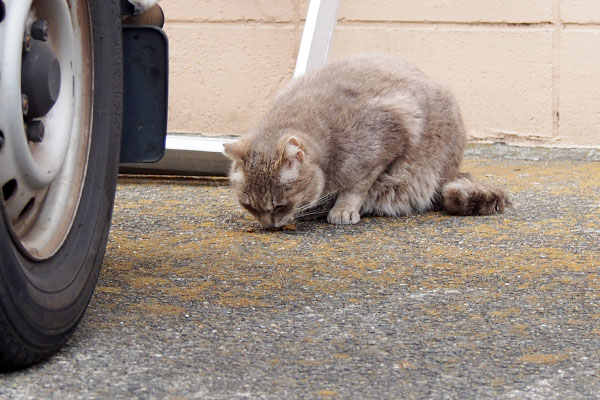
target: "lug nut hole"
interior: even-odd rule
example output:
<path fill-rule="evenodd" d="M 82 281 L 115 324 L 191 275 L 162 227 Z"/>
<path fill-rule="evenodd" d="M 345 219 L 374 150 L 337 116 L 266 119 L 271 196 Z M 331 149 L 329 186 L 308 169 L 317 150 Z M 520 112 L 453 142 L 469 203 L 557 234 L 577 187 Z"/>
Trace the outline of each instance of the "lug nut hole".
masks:
<path fill-rule="evenodd" d="M 27 215 L 28 212 L 33 209 L 33 207 L 35 203 L 35 198 L 31 198 L 20 213 L 18 219 L 20 219 Z"/>
<path fill-rule="evenodd" d="M 2 189 L 3 195 L 4 200 L 6 201 L 13 195 L 16 190 L 17 186 L 17 182 L 14 178 L 3 185 Z"/>

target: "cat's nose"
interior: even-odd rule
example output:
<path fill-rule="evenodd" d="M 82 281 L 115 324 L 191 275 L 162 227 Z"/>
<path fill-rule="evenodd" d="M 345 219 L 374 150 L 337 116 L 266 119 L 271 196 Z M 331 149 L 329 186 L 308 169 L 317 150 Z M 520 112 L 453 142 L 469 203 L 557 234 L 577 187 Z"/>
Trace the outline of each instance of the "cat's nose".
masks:
<path fill-rule="evenodd" d="M 274 225 L 271 215 L 266 214 L 260 216 L 259 221 L 262 227 L 266 229 L 272 228 Z"/>
<path fill-rule="evenodd" d="M 287 216 L 285 217 L 274 221 L 274 224 L 273 224 L 275 228 L 280 228 L 293 222 L 293 216 Z"/>

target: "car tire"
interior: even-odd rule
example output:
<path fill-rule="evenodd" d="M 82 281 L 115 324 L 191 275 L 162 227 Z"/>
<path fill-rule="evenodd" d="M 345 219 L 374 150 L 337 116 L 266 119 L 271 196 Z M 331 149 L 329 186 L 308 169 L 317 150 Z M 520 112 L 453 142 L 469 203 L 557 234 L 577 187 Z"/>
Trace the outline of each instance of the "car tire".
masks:
<path fill-rule="evenodd" d="M 0 175 L 3 194 L 0 198 L 1 217 L 0 222 L 0 370 L 13 370 L 28 367 L 47 358 L 59 350 L 71 336 L 82 317 L 96 285 L 107 242 L 117 180 L 122 119 L 122 96 L 123 92 L 120 0 L 55 0 L 68 8 L 73 21 L 73 29 L 79 29 L 74 39 L 83 41 L 82 51 L 88 51 L 90 58 L 75 52 L 88 72 L 91 90 L 81 90 L 82 99 L 71 101 L 73 107 L 80 103 L 90 105 L 81 112 L 88 116 L 73 121 L 84 120 L 81 131 L 75 125 L 70 136 L 73 141 L 84 129 L 87 135 L 77 162 L 65 161 L 75 171 L 57 179 L 33 194 L 41 198 L 38 209 L 31 211 L 29 205 L 15 216 L 11 216 L 9 211 L 11 198 L 17 197 L 20 180 Z M 61 211 L 63 233 L 57 232 L 58 241 L 40 253 L 29 241 L 29 237 L 18 232 L 18 216 L 32 214 L 30 231 L 35 231 L 37 240 L 54 236 L 38 219 L 49 217 L 45 208 L 63 210 L 51 202 L 65 202 L 64 208 L 72 207 L 71 214 Z M 0 127 L 3 145 L 0 149 L 0 164 L 11 149 L 9 141 L 16 135 L 8 124 L 12 116 L 0 113 Z M 12 10 L 26 0 L 4 0 L 7 14 L 1 24 L 10 22 Z M 61 197 L 51 197 L 73 174 L 81 177 L 67 184 L 72 186 L 71 192 L 64 192 Z M 72 96 L 70 82 L 62 83 L 60 95 Z M 4 70 L 0 72 L 0 89 L 7 76 Z M 29 1 L 32 7 L 44 7 L 44 2 Z M 53 113 L 40 118 L 57 118 Z M 20 168 L 17 161 L 13 161 L 15 171 Z M 25 120 L 24 124 L 28 126 L 34 122 Z M 43 8 L 34 12 L 43 15 Z M 36 145 L 29 142 L 29 147 L 33 149 Z"/>

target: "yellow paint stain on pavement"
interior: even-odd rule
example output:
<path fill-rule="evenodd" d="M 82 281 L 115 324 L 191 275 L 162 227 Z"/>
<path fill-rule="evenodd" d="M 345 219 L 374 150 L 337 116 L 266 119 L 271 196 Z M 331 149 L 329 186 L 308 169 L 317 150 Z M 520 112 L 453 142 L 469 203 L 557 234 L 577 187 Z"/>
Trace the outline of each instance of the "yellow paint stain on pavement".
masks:
<path fill-rule="evenodd" d="M 398 366 L 403 369 L 407 370 L 416 369 L 417 367 L 415 364 L 409 361 L 405 360 L 403 360 Z"/>
<path fill-rule="evenodd" d="M 350 359 L 350 355 L 346 353 L 335 353 L 337 354 L 333 354 L 333 358 L 337 359 L 346 360 Z"/>
<path fill-rule="evenodd" d="M 521 313 L 521 309 L 518 307 L 512 307 L 514 308 L 509 308 L 501 310 L 492 311 L 488 314 L 492 317 L 499 318 L 507 318 L 513 316 L 519 315 Z"/>
<path fill-rule="evenodd" d="M 572 161 L 555 161 L 542 166 L 539 162 L 514 166 L 494 163 L 492 171 L 488 163 L 483 160 L 466 159 L 463 164 L 463 171 L 472 173 L 475 178 L 485 183 L 497 186 L 504 187 L 502 182 L 508 182 L 506 189 L 510 192 L 521 192 L 536 189 L 546 184 L 552 194 L 575 194 L 595 190 L 600 184 L 600 163 L 592 162 L 575 165 Z M 563 186 L 557 187 L 553 184 L 557 181 L 564 181 L 571 182 L 571 186 Z"/>
<path fill-rule="evenodd" d="M 511 332 L 518 335 L 522 337 L 530 336 L 531 334 L 529 331 L 530 327 L 524 324 L 513 324 L 511 328 L 510 329 Z"/>
<path fill-rule="evenodd" d="M 325 390 L 320 390 L 315 392 L 316 395 L 323 397 L 332 397 L 337 395 L 338 393 L 337 391 L 324 389 Z"/>
<path fill-rule="evenodd" d="M 122 293 L 122 289 L 118 288 L 118 287 L 99 286 L 97 287 L 96 287 L 95 291 L 99 293 L 103 293 L 118 294 Z"/>
<path fill-rule="evenodd" d="M 562 354 L 533 353 L 527 354 L 519 357 L 518 361 L 533 364 L 552 364 L 560 362 L 568 359 L 568 355 Z"/>
<path fill-rule="evenodd" d="M 499 216 L 459 218 L 436 213 L 400 218 L 364 218 L 361 224 L 369 227 L 360 234 L 344 230 L 330 233 L 330 226 L 322 223 L 301 223 L 295 232 L 247 232 L 247 228 L 256 224 L 250 216 L 241 210 L 229 188 L 203 185 L 194 181 L 170 180 L 148 181 L 142 185 L 164 186 L 174 196 L 147 200 L 145 192 L 138 188 L 141 199 L 117 201 L 113 227 L 104 270 L 112 279 L 127 284 L 127 289 L 142 291 L 153 290 L 180 301 L 208 301 L 227 307 L 273 307 L 292 301 L 304 301 L 315 293 L 337 295 L 367 282 L 372 296 L 405 282 L 408 290 L 415 291 L 415 273 L 429 272 L 417 285 L 430 292 L 439 288 L 460 290 L 476 278 L 485 289 L 493 289 L 486 294 L 486 301 L 494 301 L 494 285 L 511 284 L 510 289 L 545 291 L 560 285 L 576 285 L 579 281 L 569 282 L 567 278 L 555 278 L 542 285 L 537 278 L 563 271 L 592 272 L 599 268 L 597 254 L 589 250 L 572 251 L 564 232 L 576 234 L 584 227 L 594 230 L 600 217 L 600 205 L 579 216 L 547 213 L 548 218 L 532 222 L 526 221 L 519 208 Z M 483 182 L 515 193 L 531 191 L 540 196 L 562 193 L 581 196 L 593 193 L 597 199 L 600 183 L 600 163 L 588 163 L 578 166 L 570 162 L 550 162 L 546 165 L 526 161 L 518 165 L 504 165 L 496 160 L 466 160 L 464 169 Z M 119 209 L 126 215 L 142 213 L 149 232 L 127 228 L 134 222 L 120 216 Z M 543 238 L 543 247 L 533 247 L 527 243 L 515 243 L 514 238 L 529 235 Z M 518 309 L 494 310 L 492 306 L 491 317 L 501 319 L 520 314 Z M 586 277 L 590 288 L 600 288 L 598 273 Z M 331 240 L 311 235 L 322 231 L 334 236 Z M 352 293 L 348 303 L 360 303 L 364 301 Z M 430 309 L 424 311 L 434 318 L 442 311 Z M 561 189 L 556 181 L 564 178 L 567 183 Z M 441 312 L 466 312 L 456 307 Z M 402 259 L 403 254 L 416 254 L 413 259 Z M 470 319 L 485 318 L 479 314 L 471 314 Z M 385 254 L 386 258 L 373 257 L 372 253 Z M 137 179 L 120 184 L 138 184 Z"/>
<path fill-rule="evenodd" d="M 172 282 L 168 279 L 163 277 L 159 277 L 143 275 L 137 275 L 130 278 L 128 283 L 134 288 L 140 289 L 150 287 L 154 287 L 162 285 L 167 285 Z"/>

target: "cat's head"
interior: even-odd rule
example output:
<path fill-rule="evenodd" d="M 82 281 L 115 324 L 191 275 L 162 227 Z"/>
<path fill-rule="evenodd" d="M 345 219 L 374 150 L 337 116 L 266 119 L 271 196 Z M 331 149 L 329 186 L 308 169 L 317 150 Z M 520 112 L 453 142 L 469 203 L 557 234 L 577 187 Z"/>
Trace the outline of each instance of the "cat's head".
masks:
<path fill-rule="evenodd" d="M 278 228 L 293 222 L 294 216 L 300 207 L 307 205 L 318 199 L 324 185 L 324 179 L 322 171 L 310 156 L 301 140 L 293 134 L 286 134 L 272 142 L 258 135 L 251 135 L 233 143 L 224 145 L 224 154 L 232 160 L 229 177 L 231 185 L 240 204 L 256 218 L 264 228 Z"/>

